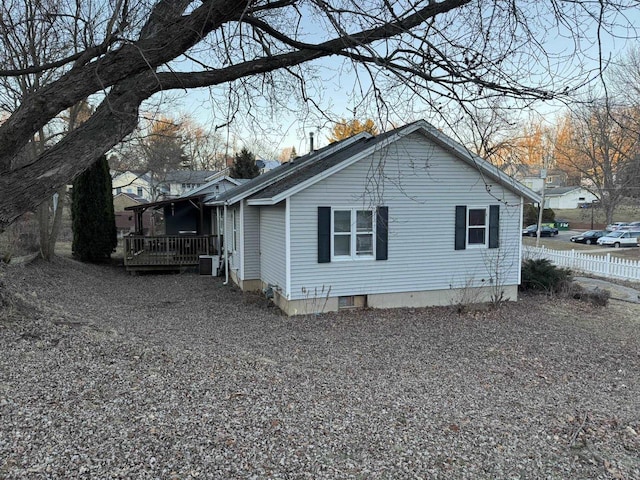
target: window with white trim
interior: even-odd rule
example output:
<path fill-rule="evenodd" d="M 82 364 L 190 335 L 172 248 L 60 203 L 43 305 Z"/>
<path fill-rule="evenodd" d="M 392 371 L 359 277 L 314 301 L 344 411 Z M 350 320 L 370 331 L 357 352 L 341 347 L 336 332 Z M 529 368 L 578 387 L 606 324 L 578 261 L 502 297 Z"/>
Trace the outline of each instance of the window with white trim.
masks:
<path fill-rule="evenodd" d="M 238 210 L 233 210 L 232 213 L 232 251 L 237 253 L 239 245 L 238 236 L 238 219 L 239 215 L 237 211 Z"/>
<path fill-rule="evenodd" d="M 374 211 L 370 209 L 337 209 L 332 210 L 332 256 L 337 259 L 344 259 L 373 258 L 374 254 L 375 240 Z"/>
<path fill-rule="evenodd" d="M 467 243 L 468 247 L 479 246 L 486 246 L 488 238 L 488 217 L 487 208 L 473 208 L 469 207 L 467 211 Z"/>

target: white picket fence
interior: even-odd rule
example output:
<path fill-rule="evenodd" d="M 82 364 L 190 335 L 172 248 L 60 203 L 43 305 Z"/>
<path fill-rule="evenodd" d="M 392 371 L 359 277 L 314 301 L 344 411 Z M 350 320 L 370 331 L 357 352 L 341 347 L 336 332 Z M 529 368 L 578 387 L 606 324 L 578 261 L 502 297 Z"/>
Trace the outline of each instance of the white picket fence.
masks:
<path fill-rule="evenodd" d="M 576 252 L 575 250 L 565 251 L 552 250 L 544 247 L 535 247 L 523 246 L 523 259 L 534 259 L 545 258 L 549 260 L 558 267 L 563 267 L 568 268 L 575 272 L 580 272 L 587 273 L 608 278 L 614 278 L 637 281 L 640 280 L 640 261 L 629 260 L 612 257 L 610 253 L 596 255 Z"/>

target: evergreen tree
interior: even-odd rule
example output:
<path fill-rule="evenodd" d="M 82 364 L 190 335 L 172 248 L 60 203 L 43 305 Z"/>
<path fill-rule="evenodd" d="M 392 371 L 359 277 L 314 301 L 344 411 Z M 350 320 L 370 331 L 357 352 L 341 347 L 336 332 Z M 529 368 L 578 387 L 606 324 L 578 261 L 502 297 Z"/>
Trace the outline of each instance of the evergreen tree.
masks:
<path fill-rule="evenodd" d="M 73 186 L 72 199 L 72 217 L 73 235 L 72 252 L 75 257 L 84 262 L 101 262 L 109 259 L 117 244 L 117 236 L 113 203 L 111 179 L 107 159 L 103 156 L 87 170 L 75 179 Z"/>
<path fill-rule="evenodd" d="M 236 153 L 233 164 L 230 171 L 230 177 L 238 179 L 250 179 L 256 177 L 260 174 L 260 170 L 255 161 L 255 155 L 247 150 L 246 148 L 243 148 L 240 153 Z"/>

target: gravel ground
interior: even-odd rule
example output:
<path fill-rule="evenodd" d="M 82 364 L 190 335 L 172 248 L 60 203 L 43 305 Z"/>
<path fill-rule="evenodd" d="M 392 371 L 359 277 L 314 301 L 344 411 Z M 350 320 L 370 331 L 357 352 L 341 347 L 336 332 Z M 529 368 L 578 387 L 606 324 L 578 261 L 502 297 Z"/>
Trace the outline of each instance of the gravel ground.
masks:
<path fill-rule="evenodd" d="M 121 269 L 79 264 L 67 259 L 0 270 L 0 478 L 147 478 L 294 479 L 425 478 L 640 479 L 640 306 L 614 301 L 604 310 L 578 302 L 529 297 L 495 310 L 477 310 L 460 315 L 452 308 L 353 311 L 319 316 L 287 318 L 257 295 L 245 295 L 213 278 L 190 274 L 127 276 Z"/>

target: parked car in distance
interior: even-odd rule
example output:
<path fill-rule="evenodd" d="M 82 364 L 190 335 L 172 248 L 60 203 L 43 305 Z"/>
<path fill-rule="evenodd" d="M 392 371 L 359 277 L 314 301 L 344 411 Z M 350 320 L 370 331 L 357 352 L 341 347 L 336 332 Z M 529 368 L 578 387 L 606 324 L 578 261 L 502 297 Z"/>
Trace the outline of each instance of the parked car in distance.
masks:
<path fill-rule="evenodd" d="M 570 242 L 588 244 L 586 245 L 596 244 L 597 240 L 601 237 L 605 236 L 608 232 L 601 230 L 590 230 L 574 236 L 570 237 Z"/>
<path fill-rule="evenodd" d="M 640 231 L 619 230 L 610 232 L 606 235 L 601 237 L 597 240 L 597 245 L 612 246 L 616 248 L 627 246 L 638 246 L 638 237 L 640 237 Z"/>
<path fill-rule="evenodd" d="M 546 236 L 550 237 L 558 234 L 558 229 L 553 227 L 546 226 L 542 226 L 540 230 L 540 236 Z M 533 224 L 528 226 L 522 230 L 522 236 L 530 236 L 534 237 L 537 236 L 537 225 Z"/>
<path fill-rule="evenodd" d="M 614 222 L 614 223 L 607 225 L 606 230 L 609 231 L 613 231 L 617 230 L 622 227 L 626 226 L 629 224 L 626 222 Z"/>
<path fill-rule="evenodd" d="M 628 224 L 618 228 L 618 230 L 629 230 L 640 231 L 640 221 L 629 222 Z"/>

